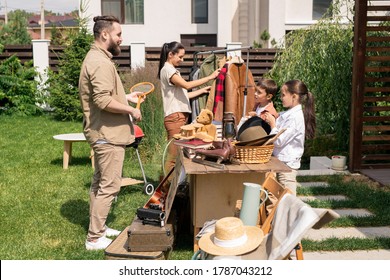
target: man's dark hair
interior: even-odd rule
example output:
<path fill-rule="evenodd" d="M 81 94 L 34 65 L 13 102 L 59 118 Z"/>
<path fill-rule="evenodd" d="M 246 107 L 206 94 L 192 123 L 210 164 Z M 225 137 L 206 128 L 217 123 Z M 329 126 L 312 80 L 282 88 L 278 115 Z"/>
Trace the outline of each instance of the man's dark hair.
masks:
<path fill-rule="evenodd" d="M 106 29 L 110 30 L 111 29 L 114 22 L 115 22 L 119 23 L 119 19 L 114 16 L 97 16 L 93 18 L 93 20 L 95 23 L 93 28 L 94 38 L 97 39 L 100 35 L 103 30 Z"/>

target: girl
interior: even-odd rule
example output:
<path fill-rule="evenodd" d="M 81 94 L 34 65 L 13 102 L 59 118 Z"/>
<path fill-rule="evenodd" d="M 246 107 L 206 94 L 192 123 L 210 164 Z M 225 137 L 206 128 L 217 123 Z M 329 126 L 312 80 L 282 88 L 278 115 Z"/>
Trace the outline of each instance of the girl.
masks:
<path fill-rule="evenodd" d="M 190 99 L 209 92 L 211 87 L 209 86 L 190 92 L 187 91 L 215 79 L 218 75 L 220 69 L 218 69 L 208 76 L 198 80 L 186 81 L 181 77 L 180 72 L 176 69 L 183 60 L 185 53 L 184 46 L 178 42 L 174 41 L 169 43 L 164 43 L 161 50 L 159 66 L 158 77 L 160 79 L 164 113 L 164 125 L 168 135 L 168 142 L 172 139 L 174 134 L 180 133 L 180 127 L 186 124 L 191 110 L 189 98 Z M 171 142 L 168 151 L 167 159 L 165 165 L 164 173 L 168 173 L 174 165 L 177 153 L 177 147 Z"/>
<path fill-rule="evenodd" d="M 271 128 L 271 134 L 276 134 L 283 128 L 288 129 L 280 135 L 274 143 L 274 149 L 273 154 L 292 169 L 292 173 L 278 173 L 277 178 L 280 183 L 291 190 L 296 195 L 297 182 L 296 179 L 297 171 L 300 167 L 300 161 L 304 151 L 304 144 L 305 138 L 309 139 L 314 138 L 316 124 L 315 117 L 314 98 L 311 92 L 309 92 L 305 84 L 299 80 L 291 80 L 283 84 L 281 91 L 281 98 L 283 107 L 289 110 L 280 113 L 277 119 L 267 111 L 266 116 L 266 122 L 270 124 Z"/>

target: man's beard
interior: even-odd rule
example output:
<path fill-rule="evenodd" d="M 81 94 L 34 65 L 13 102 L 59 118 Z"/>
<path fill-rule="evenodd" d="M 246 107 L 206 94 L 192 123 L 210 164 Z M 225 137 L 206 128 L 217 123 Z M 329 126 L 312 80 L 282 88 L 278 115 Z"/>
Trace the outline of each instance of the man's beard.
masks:
<path fill-rule="evenodd" d="M 110 38 L 110 43 L 107 50 L 114 56 L 116 56 L 120 54 L 121 52 L 121 50 L 119 46 Z"/>

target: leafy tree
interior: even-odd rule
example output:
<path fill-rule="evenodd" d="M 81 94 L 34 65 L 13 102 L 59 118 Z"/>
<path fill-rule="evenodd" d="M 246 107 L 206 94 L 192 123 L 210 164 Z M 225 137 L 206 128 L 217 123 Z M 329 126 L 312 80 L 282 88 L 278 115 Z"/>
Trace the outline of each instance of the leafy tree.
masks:
<path fill-rule="evenodd" d="M 24 11 L 20 10 L 16 10 L 9 13 L 9 22 L 3 25 L 0 29 L 0 44 L 7 45 L 19 44 L 23 45 L 27 44 L 31 44 L 31 37 L 27 31 L 27 19 L 29 14 Z"/>
<path fill-rule="evenodd" d="M 55 24 L 52 24 L 51 33 L 51 44 L 54 45 L 61 45 L 63 42 L 63 36 L 61 31 L 57 28 Z"/>
<path fill-rule="evenodd" d="M 0 114 L 19 115 L 27 116 L 40 114 L 43 110 L 36 104 L 43 103 L 43 100 L 38 97 L 42 95 L 37 94 L 37 87 L 38 83 L 35 78 L 38 74 L 32 64 L 32 61 L 25 63 L 23 66 L 15 54 L 9 58 L 0 63 Z"/>
<path fill-rule="evenodd" d="M 49 71 L 49 77 L 47 87 L 50 93 L 49 104 L 54 110 L 54 118 L 61 120 L 82 120 L 82 113 L 78 93 L 78 83 L 81 66 L 83 60 L 90 48 L 93 38 L 92 34 L 88 33 L 86 26 L 80 21 L 81 26 L 76 33 L 71 33 L 67 39 L 67 43 L 63 53 L 59 57 L 58 72 Z"/>
<path fill-rule="evenodd" d="M 352 58 L 353 36 L 353 27 L 351 23 L 347 24 L 340 21 L 338 17 L 330 17 L 326 14 L 318 23 L 306 29 L 297 30 L 289 33 L 285 38 L 285 49 L 278 54 L 273 68 L 268 75 L 272 78 L 280 85 L 289 80 L 294 79 L 299 79 L 305 82 L 309 89 L 315 95 L 317 127 L 317 136 L 322 136 L 332 134 L 336 140 L 337 148 L 342 151 L 348 151 L 350 116 L 351 94 L 352 88 Z M 339 4 L 336 0 L 329 14 L 339 14 Z"/>
<path fill-rule="evenodd" d="M 267 45 L 267 43 L 270 39 L 271 37 L 269 32 L 265 29 L 260 35 L 260 40 L 264 43 L 257 42 L 255 39 L 253 42 L 253 47 L 256 48 L 262 48 Z M 273 46 L 276 45 L 276 42 L 274 38 L 271 42 L 272 47 Z"/>
<path fill-rule="evenodd" d="M 265 46 L 266 44 L 270 38 L 270 34 L 269 33 L 266 29 L 261 33 L 260 38 L 263 42 L 264 44 Z"/>

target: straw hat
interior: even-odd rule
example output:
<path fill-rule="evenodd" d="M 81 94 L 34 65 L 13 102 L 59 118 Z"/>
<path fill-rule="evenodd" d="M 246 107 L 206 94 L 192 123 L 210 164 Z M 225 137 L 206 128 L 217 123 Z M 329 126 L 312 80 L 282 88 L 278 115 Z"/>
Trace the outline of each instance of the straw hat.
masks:
<path fill-rule="evenodd" d="M 264 237 L 264 233 L 259 227 L 253 226 L 244 226 L 242 221 L 238 218 L 234 217 L 226 217 L 217 221 L 215 225 L 215 231 L 204 234 L 199 241 L 199 245 L 200 249 L 209 254 L 220 256 L 228 256 L 241 255 L 255 250 L 261 243 Z"/>

